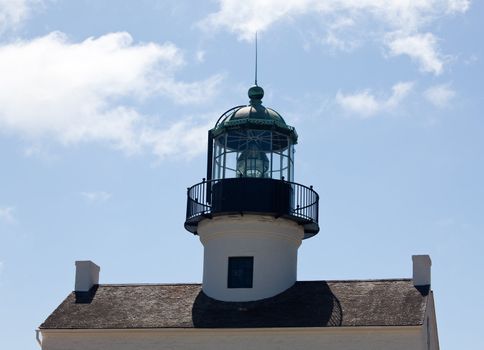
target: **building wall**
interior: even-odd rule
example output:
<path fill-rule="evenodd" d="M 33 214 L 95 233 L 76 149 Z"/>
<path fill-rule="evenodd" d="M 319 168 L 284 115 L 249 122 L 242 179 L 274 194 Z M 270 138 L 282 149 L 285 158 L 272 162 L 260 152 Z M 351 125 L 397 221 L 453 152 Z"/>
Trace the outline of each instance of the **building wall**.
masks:
<path fill-rule="evenodd" d="M 137 330 L 77 331 L 42 331 L 42 350 L 134 350 L 154 349 L 199 350 L 250 350 L 273 349 L 310 350 L 314 349 L 341 350 L 426 350 L 427 346 L 422 335 L 422 327 L 356 327 L 350 328 L 251 329 L 221 330 L 178 329 L 172 330 Z"/>
<path fill-rule="evenodd" d="M 427 309 L 425 315 L 423 327 L 423 331 L 426 345 L 426 349 L 431 350 L 438 350 L 440 349 L 439 345 L 436 316 L 434 300 L 433 296 L 433 292 L 430 292 L 429 299 L 427 305 Z"/>
<path fill-rule="evenodd" d="M 290 220 L 259 215 L 224 215 L 205 220 L 199 223 L 198 232 L 204 248 L 203 291 L 212 298 L 225 301 L 244 301 L 264 299 L 278 294 L 289 288 L 297 281 L 297 252 L 304 235 L 303 227 Z M 228 288 L 227 284 L 228 268 L 228 257 L 246 256 L 254 258 L 253 281 L 253 288 Z"/>

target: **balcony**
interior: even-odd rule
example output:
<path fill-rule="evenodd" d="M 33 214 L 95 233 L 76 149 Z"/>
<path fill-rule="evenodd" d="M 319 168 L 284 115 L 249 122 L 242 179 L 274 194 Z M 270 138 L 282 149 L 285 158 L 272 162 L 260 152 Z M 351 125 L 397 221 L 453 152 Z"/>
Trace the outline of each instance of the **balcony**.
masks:
<path fill-rule="evenodd" d="M 203 181 L 187 189 L 187 207 L 185 228 L 192 233 L 197 234 L 198 223 L 204 219 L 219 215 L 242 214 L 256 214 L 271 215 L 277 218 L 282 217 L 296 222 L 304 227 L 305 238 L 311 237 L 319 232 L 318 218 L 319 202 L 319 195 L 311 188 L 297 183 L 267 178 L 258 178 L 243 177 L 217 180 Z"/>

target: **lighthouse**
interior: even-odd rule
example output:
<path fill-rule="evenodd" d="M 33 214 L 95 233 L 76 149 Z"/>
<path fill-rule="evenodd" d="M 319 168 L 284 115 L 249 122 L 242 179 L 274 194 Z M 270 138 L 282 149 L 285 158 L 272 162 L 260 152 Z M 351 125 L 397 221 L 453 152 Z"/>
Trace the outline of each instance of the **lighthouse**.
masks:
<path fill-rule="evenodd" d="M 207 161 L 207 174 L 203 181 L 188 188 L 185 228 L 199 237 L 204 247 L 203 278 L 202 291 L 211 298 L 222 301 L 253 301 L 272 297 L 292 287 L 297 279 L 297 251 L 303 240 L 319 233 L 318 216 L 319 196 L 312 187 L 294 182 L 294 157 L 298 136 L 295 128 L 287 124 L 281 115 L 273 109 L 263 106 L 262 101 L 264 94 L 262 87 L 255 85 L 248 90 L 249 104 L 234 107 L 222 114 L 208 134 Z"/>
<path fill-rule="evenodd" d="M 249 103 L 231 108 L 221 115 L 208 133 L 206 177 L 200 182 L 188 188 L 185 229 L 199 237 L 204 248 L 203 283 L 119 284 L 101 284 L 99 280 L 100 267 L 91 260 L 76 261 L 75 288 L 37 330 L 36 337 L 43 350 L 131 349 L 174 348 L 182 350 L 221 349 L 247 350 L 256 349 L 378 349 L 399 350 L 418 349 L 439 350 L 433 293 L 431 287 L 431 261 L 429 255 L 413 255 L 413 278 L 375 280 L 297 281 L 297 254 L 302 241 L 318 234 L 319 196 L 312 187 L 295 182 L 295 149 L 299 134 L 275 110 L 263 106 L 264 91 L 257 83 L 257 39 L 256 35 L 255 85 L 248 90 Z"/>
<path fill-rule="evenodd" d="M 203 181 L 188 188 L 185 228 L 199 237 L 204 247 L 203 283 L 119 284 L 101 284 L 99 280 L 100 267 L 90 260 L 76 261 L 75 288 L 37 330 L 37 339 L 43 350 L 132 349 L 175 349 L 185 350 L 218 349 L 252 350 L 257 349 L 328 349 L 376 349 L 399 350 L 418 349 L 439 350 L 433 293 L 431 288 L 431 261 L 428 255 L 413 255 L 413 278 L 375 280 L 297 281 L 297 253 L 302 241 L 318 233 L 318 194 L 310 187 L 294 182 L 294 148 L 297 142 L 297 133 L 277 112 L 262 105 L 263 89 L 255 85 L 249 89 L 250 104 L 235 107 L 222 114 L 208 134 L 207 174 Z"/>

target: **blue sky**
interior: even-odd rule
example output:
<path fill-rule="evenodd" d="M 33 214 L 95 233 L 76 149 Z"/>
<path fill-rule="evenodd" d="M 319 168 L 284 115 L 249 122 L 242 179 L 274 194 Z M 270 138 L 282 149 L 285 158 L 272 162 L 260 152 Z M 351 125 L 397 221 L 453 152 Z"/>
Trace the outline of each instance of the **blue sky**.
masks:
<path fill-rule="evenodd" d="M 36 349 L 34 330 L 74 287 L 74 260 L 91 259 L 101 266 L 101 283 L 201 282 L 202 250 L 199 240 L 183 229 L 186 187 L 199 182 L 206 170 L 206 132 L 226 109 L 249 102 L 246 93 L 253 82 L 253 32 L 259 31 L 259 83 L 265 90 L 264 104 L 277 110 L 299 133 L 295 162 L 295 181 L 314 186 L 320 195 L 321 233 L 304 242 L 299 252 L 299 280 L 411 277 L 411 254 L 430 254 L 433 262 L 432 282 L 435 293 L 440 340 L 442 349 L 482 348 L 482 318 L 476 310 L 484 310 L 482 273 L 484 266 L 483 249 L 484 145 L 483 2 L 462 0 L 344 0 L 188 1 L 0 0 L 0 349 Z"/>

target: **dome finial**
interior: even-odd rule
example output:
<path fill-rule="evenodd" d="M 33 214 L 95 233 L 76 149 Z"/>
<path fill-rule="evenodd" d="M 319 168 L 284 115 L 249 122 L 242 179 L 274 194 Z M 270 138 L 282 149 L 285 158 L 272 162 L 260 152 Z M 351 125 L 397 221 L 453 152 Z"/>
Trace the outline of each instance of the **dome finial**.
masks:
<path fill-rule="evenodd" d="M 252 103 L 256 102 L 260 103 L 264 95 L 264 91 L 262 87 L 255 85 L 248 89 L 248 97 L 250 98 L 250 102 Z"/>

